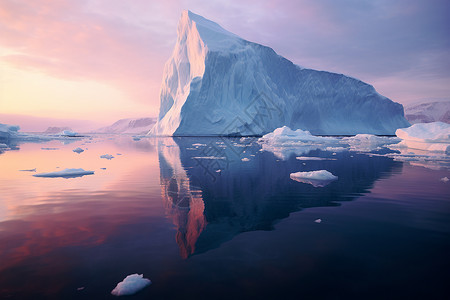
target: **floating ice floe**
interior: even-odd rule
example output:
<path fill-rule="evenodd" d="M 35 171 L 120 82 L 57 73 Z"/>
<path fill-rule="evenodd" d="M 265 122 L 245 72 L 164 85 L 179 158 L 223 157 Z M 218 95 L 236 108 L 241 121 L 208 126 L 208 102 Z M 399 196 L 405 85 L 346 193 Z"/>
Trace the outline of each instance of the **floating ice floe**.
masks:
<path fill-rule="evenodd" d="M 317 219 L 313 222 L 317 223 L 321 223 L 323 221 L 320 219 L 321 218 Z"/>
<path fill-rule="evenodd" d="M 349 144 L 351 151 L 368 152 L 373 151 L 390 144 L 394 144 L 400 142 L 400 139 L 396 137 L 378 136 L 370 134 L 358 134 L 351 137 L 346 137 L 342 139 L 342 142 Z"/>
<path fill-rule="evenodd" d="M 35 177 L 48 177 L 52 178 L 57 177 L 69 178 L 80 177 L 86 175 L 90 175 L 94 174 L 94 171 L 87 171 L 81 168 L 67 168 L 65 169 L 60 171 L 44 173 L 41 173 L 33 175 Z"/>
<path fill-rule="evenodd" d="M 117 296 L 133 295 L 147 286 L 151 284 L 150 280 L 146 278 L 143 278 L 143 274 L 132 274 L 127 276 L 124 280 L 118 283 L 117 285 L 111 292 L 112 295 Z"/>
<path fill-rule="evenodd" d="M 330 158 L 316 157 L 300 156 L 295 158 L 298 160 L 307 161 L 314 161 L 331 160 L 337 160 L 334 158 Z"/>
<path fill-rule="evenodd" d="M 100 158 L 102 158 L 110 160 L 113 158 L 114 158 L 114 156 L 109 154 L 104 154 L 106 155 L 101 155 Z"/>
<path fill-rule="evenodd" d="M 78 153 L 79 154 L 85 151 L 81 148 L 79 147 L 76 148 L 71 151 Z"/>
<path fill-rule="evenodd" d="M 76 137 L 78 134 L 79 133 L 69 130 L 64 130 L 58 134 L 62 136 L 72 137 Z"/>
<path fill-rule="evenodd" d="M 251 160 L 248 158 L 242 158 L 243 163 L 244 162 L 247 162 Z"/>
<path fill-rule="evenodd" d="M 26 169 L 20 170 L 18 171 L 27 172 L 36 172 L 36 168 L 32 169 Z"/>
<path fill-rule="evenodd" d="M 291 179 L 296 181 L 313 185 L 315 187 L 323 187 L 327 185 L 333 181 L 338 179 L 338 177 L 334 175 L 330 172 L 326 170 L 316 170 L 318 171 L 301 172 L 291 173 L 290 176 Z"/>
<path fill-rule="evenodd" d="M 440 179 L 440 181 L 445 182 L 446 182 L 450 181 L 450 179 L 448 177 L 444 177 Z"/>
<path fill-rule="evenodd" d="M 219 159 L 226 159 L 226 157 L 222 157 L 210 156 L 205 156 L 201 157 L 192 157 L 192 159 L 214 159 L 212 160 Z"/>
<path fill-rule="evenodd" d="M 289 158 L 292 154 L 299 155 L 303 155 L 315 150 L 327 150 L 327 148 L 340 146 L 340 142 L 339 139 L 331 137 L 323 137 L 311 135 L 309 131 L 304 131 L 300 129 L 293 131 L 289 127 L 285 126 L 277 129 L 261 137 L 258 141 L 262 146 L 262 150 L 272 152 L 276 156 L 284 160 Z M 339 147 L 342 152 L 346 148 Z"/>
<path fill-rule="evenodd" d="M 51 150 L 49 151 L 54 150 L 59 150 L 59 148 L 48 147 L 44 147 L 40 149 L 43 150 Z"/>
<path fill-rule="evenodd" d="M 411 127 L 399 129 L 396 131 L 396 135 L 402 140 L 399 144 L 392 146 L 395 148 L 402 148 L 402 147 L 426 151 L 450 153 L 450 124 L 439 122 L 434 122 L 432 123 L 418 123 L 411 126 Z"/>

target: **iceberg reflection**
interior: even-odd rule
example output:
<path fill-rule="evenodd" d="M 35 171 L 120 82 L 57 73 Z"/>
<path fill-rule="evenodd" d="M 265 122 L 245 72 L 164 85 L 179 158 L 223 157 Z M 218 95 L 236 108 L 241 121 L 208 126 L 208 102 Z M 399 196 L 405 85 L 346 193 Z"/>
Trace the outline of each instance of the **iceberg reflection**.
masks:
<path fill-rule="evenodd" d="M 305 163 L 292 156 L 282 162 L 272 153 L 260 151 L 261 147 L 253 138 L 239 139 L 235 138 L 205 137 L 189 138 L 188 137 L 162 139 L 158 147 L 160 167 L 162 196 L 166 204 L 167 214 L 172 220 L 177 229 L 176 239 L 183 258 L 213 249 L 242 232 L 258 230 L 272 230 L 278 221 L 288 217 L 292 213 L 311 207 L 340 206 L 339 201 L 349 201 L 369 192 L 376 180 L 387 177 L 394 172 L 400 172 L 403 164 L 386 157 L 365 155 L 346 152 L 334 153 L 318 150 L 308 151 L 309 155 L 334 159 L 312 160 Z M 289 174 L 293 172 L 319 170 L 328 170 L 340 178 L 319 189 L 309 184 L 291 180 Z M 243 163 L 242 158 L 248 158 Z"/>

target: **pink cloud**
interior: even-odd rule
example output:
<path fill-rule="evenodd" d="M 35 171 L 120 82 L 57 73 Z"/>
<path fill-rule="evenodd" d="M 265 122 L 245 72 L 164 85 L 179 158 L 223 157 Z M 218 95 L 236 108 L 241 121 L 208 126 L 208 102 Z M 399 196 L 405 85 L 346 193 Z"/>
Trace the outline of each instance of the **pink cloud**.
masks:
<path fill-rule="evenodd" d="M 119 18 L 112 18 L 87 11 L 86 1 L 7 1 L 1 6 L 0 15 L 3 23 L 0 29 L 0 41 L 2 45 L 19 53 L 1 57 L 4 61 L 23 69 L 35 69 L 55 77 L 79 80 L 88 79 L 113 84 L 126 92 L 136 101 L 157 103 L 159 87 L 149 82 L 160 82 L 163 66 L 169 52 L 164 41 L 167 37 L 159 34 L 157 30 L 150 30 L 137 26 Z"/>

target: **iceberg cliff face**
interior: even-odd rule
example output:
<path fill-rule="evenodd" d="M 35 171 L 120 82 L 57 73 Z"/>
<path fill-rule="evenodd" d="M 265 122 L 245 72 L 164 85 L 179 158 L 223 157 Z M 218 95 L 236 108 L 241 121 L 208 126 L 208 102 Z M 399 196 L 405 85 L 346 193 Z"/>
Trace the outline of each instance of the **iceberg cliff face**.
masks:
<path fill-rule="evenodd" d="M 149 134 L 182 136 L 197 135 L 262 135 L 284 125 L 294 129 L 308 130 L 313 134 L 356 134 L 360 133 L 381 134 L 395 134 L 395 129 L 410 126 L 404 117 L 402 106 L 377 93 L 372 86 L 356 79 L 339 74 L 302 68 L 275 53 L 271 48 L 247 41 L 225 30 L 217 24 L 191 12 L 184 11 L 178 24 L 178 38 L 172 55 L 165 67 L 161 89 L 159 121 Z"/>

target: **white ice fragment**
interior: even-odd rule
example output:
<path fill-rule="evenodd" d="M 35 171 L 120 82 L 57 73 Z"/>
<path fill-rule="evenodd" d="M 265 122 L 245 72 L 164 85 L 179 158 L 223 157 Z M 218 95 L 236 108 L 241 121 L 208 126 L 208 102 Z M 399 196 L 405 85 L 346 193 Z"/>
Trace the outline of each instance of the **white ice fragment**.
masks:
<path fill-rule="evenodd" d="M 204 156 L 202 157 L 192 157 L 192 159 L 226 159 L 226 157 L 222 157 L 210 156 Z"/>
<path fill-rule="evenodd" d="M 67 178 L 80 177 L 86 175 L 90 175 L 94 174 L 94 171 L 87 171 L 81 168 L 67 168 L 65 169 L 60 171 L 44 173 L 41 173 L 33 175 L 35 177 L 62 177 Z"/>
<path fill-rule="evenodd" d="M 448 177 L 444 177 L 439 180 L 443 182 L 448 182 L 450 179 Z"/>
<path fill-rule="evenodd" d="M 73 137 L 77 136 L 77 132 L 76 132 L 69 130 L 63 130 L 63 131 L 59 133 L 59 135 L 64 136 Z"/>
<path fill-rule="evenodd" d="M 243 163 L 244 162 L 247 162 L 251 160 L 248 158 L 242 158 Z"/>
<path fill-rule="evenodd" d="M 79 154 L 85 151 L 81 148 L 79 147 L 76 148 L 71 151 L 78 153 Z"/>
<path fill-rule="evenodd" d="M 300 156 L 295 158 L 298 160 L 307 161 L 311 160 L 312 161 L 331 160 L 337 160 L 333 158 L 311 157 L 301 156 Z"/>
<path fill-rule="evenodd" d="M 114 156 L 109 154 L 103 154 L 105 155 L 101 155 L 100 158 L 104 158 L 110 160 L 113 158 L 114 158 Z"/>
<path fill-rule="evenodd" d="M 313 222 L 317 223 L 321 223 L 323 221 L 320 219 L 321 218 L 317 219 Z"/>
<path fill-rule="evenodd" d="M 48 147 L 45 147 L 41 148 L 41 150 L 59 150 L 59 148 Z"/>
<path fill-rule="evenodd" d="M 334 175 L 330 172 L 326 170 L 320 170 L 316 171 L 302 172 L 291 173 L 290 176 L 291 179 L 296 181 L 313 185 L 315 187 L 323 187 L 327 185 L 333 181 L 338 179 L 338 177 Z"/>
<path fill-rule="evenodd" d="M 151 282 L 148 278 L 143 278 L 143 274 L 132 274 L 127 276 L 124 280 L 118 283 L 117 285 L 111 292 L 112 295 L 117 296 L 131 295 L 136 293 L 152 283 Z"/>

